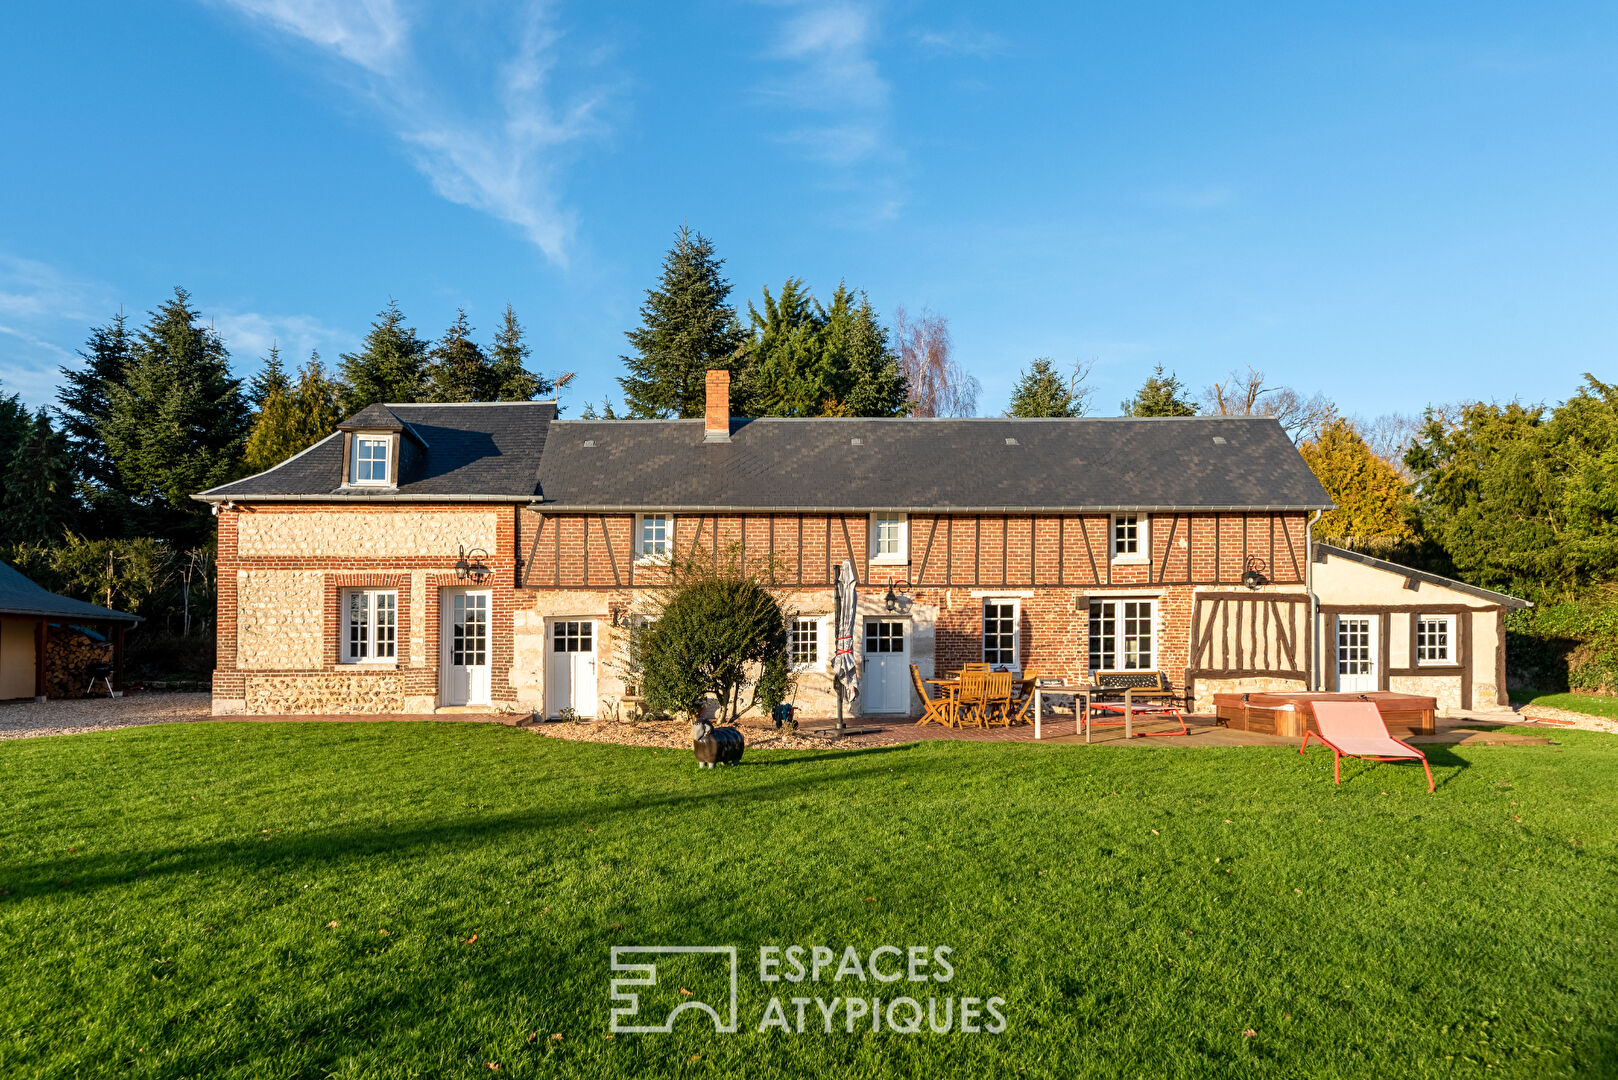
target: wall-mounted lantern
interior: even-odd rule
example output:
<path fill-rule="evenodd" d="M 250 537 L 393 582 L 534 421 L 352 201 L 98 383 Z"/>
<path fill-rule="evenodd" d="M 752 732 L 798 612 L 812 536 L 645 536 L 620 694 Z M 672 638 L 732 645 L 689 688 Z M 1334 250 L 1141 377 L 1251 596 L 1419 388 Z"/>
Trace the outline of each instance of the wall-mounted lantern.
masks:
<path fill-rule="evenodd" d="M 474 548 L 469 551 L 462 546 L 458 546 L 458 559 L 454 567 L 456 578 L 461 581 L 471 581 L 480 583 L 489 577 L 492 573 L 486 564 L 488 556 L 484 549 Z"/>
<path fill-rule="evenodd" d="M 896 592 L 891 581 L 890 581 L 884 600 L 884 605 L 887 612 L 892 613 L 898 612 L 902 598 Z"/>
<path fill-rule="evenodd" d="M 1255 556 L 1248 559 L 1242 578 L 1242 584 L 1252 590 L 1256 590 L 1266 583 L 1267 579 L 1264 573 L 1266 566 L 1265 561 Z"/>

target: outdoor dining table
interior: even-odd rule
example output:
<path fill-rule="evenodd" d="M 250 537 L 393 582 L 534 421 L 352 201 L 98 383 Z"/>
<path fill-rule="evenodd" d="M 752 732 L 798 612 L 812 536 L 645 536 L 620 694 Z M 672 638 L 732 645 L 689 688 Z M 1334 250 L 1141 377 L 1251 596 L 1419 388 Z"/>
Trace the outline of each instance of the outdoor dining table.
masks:
<path fill-rule="evenodd" d="M 1091 731 L 1090 716 L 1092 695 L 1104 692 L 1104 688 L 1092 685 L 1070 685 L 1042 686 L 1036 681 L 1033 691 L 1034 699 L 1034 736 L 1036 740 L 1042 739 L 1042 711 L 1044 694 L 1071 695 L 1075 700 L 1076 735 L 1082 730 L 1087 744 L 1091 742 Z M 1125 690 L 1124 695 L 1124 718 L 1126 739 L 1133 737 L 1132 727 L 1133 713 L 1133 690 Z"/>

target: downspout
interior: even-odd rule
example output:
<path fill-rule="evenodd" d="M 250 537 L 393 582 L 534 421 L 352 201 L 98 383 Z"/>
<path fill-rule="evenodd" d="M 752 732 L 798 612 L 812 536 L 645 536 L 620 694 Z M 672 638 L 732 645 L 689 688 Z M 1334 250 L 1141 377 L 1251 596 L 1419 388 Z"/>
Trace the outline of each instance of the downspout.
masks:
<path fill-rule="evenodd" d="M 1310 639 L 1310 650 L 1307 660 L 1309 669 L 1306 673 L 1306 689 L 1317 690 L 1321 688 L 1320 669 L 1320 659 L 1323 643 L 1319 626 L 1318 599 L 1313 587 L 1313 568 L 1315 561 L 1312 535 L 1313 525 L 1322 517 L 1323 511 L 1316 509 L 1306 524 L 1306 593 L 1309 599 Z"/>

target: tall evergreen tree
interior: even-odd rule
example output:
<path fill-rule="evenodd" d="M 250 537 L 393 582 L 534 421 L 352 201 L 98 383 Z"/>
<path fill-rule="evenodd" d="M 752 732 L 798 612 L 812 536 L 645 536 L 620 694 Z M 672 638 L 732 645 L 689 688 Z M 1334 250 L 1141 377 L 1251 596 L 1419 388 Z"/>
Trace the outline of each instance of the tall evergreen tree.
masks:
<path fill-rule="evenodd" d="M 1173 372 L 1165 376 L 1163 366 L 1159 363 L 1154 372 L 1132 398 L 1122 403 L 1123 415 L 1133 417 L 1176 417 L 1197 415 L 1197 406 L 1186 397 L 1186 388 Z"/>
<path fill-rule="evenodd" d="M 290 381 L 280 358 L 277 344 L 273 344 L 260 370 L 250 377 L 246 391 L 246 399 L 255 411 L 262 411 L 266 402 L 274 393 L 287 394 L 290 389 Z"/>
<path fill-rule="evenodd" d="M 1053 417 L 1058 418 L 1083 416 L 1087 407 L 1087 392 L 1077 386 L 1084 372 L 1076 368 L 1073 380 L 1064 379 L 1056 370 L 1050 357 L 1034 358 L 1029 370 L 1021 373 L 1018 381 L 1014 387 L 1008 412 L 1010 416 L 1029 418 Z"/>
<path fill-rule="evenodd" d="M 134 504 L 135 527 L 149 534 L 184 542 L 202 542 L 211 530 L 206 512 L 189 496 L 236 477 L 250 416 L 239 379 L 230 376 L 226 346 L 211 328 L 200 326 L 186 290 L 177 287 L 173 297 L 152 313 L 146 327 L 139 333 L 123 381 L 110 387 L 110 411 L 102 432 L 117 472 L 118 485 Z"/>
<path fill-rule="evenodd" d="M 902 415 L 906 411 L 909 389 L 897 352 L 891 347 L 887 328 L 883 326 L 864 291 L 856 293 L 841 282 L 824 317 L 823 341 L 831 374 L 831 397 L 820 406 L 822 415 L 885 417 Z"/>
<path fill-rule="evenodd" d="M 84 367 L 61 367 L 62 383 L 57 393 L 58 415 L 67 443 L 73 468 L 81 483 L 98 490 L 92 494 L 107 495 L 117 489 L 117 473 L 102 434 L 111 412 L 110 387 L 122 383 L 125 370 L 133 357 L 133 341 L 126 324 L 126 316 L 120 311 L 105 325 L 92 328 L 86 347 L 79 351 Z"/>
<path fill-rule="evenodd" d="M 243 465 L 249 472 L 260 472 L 271 468 L 330 434 L 343 417 L 339 405 L 342 388 L 325 370 L 317 350 L 299 371 L 295 386 L 283 378 L 280 384 L 270 387 L 256 416 L 244 450 Z"/>
<path fill-rule="evenodd" d="M 705 371 L 736 366 L 735 353 L 745 339 L 735 311 L 727 302 L 732 286 L 722 275 L 723 260 L 716 257 L 712 242 L 683 225 L 663 262 L 659 288 L 647 290 L 647 299 L 641 309 L 641 327 L 625 332 L 634 355 L 621 357 L 629 374 L 619 378 L 629 416 L 651 418 L 702 416 L 705 408 Z"/>
<path fill-rule="evenodd" d="M 1393 466 L 1373 453 L 1348 420 L 1338 418 L 1327 423 L 1317 437 L 1299 445 L 1299 452 L 1337 507 L 1323 515 L 1314 526 L 1314 537 L 1329 543 L 1389 542 L 1411 539 L 1406 510 L 1412 502 L 1403 481 Z"/>
<path fill-rule="evenodd" d="M 525 401 L 539 399 L 555 392 L 555 383 L 541 374 L 528 370 L 527 363 L 531 350 L 524 340 L 522 328 L 515 315 L 514 309 L 509 303 L 505 309 L 502 325 L 489 352 L 489 360 L 493 370 L 496 400 L 507 401 Z"/>
<path fill-rule="evenodd" d="M 496 372 L 489 358 L 471 336 L 472 332 L 465 310 L 460 308 L 455 320 L 430 351 L 427 400 L 446 403 L 489 401 L 498 400 L 499 388 Z"/>
<path fill-rule="evenodd" d="M 800 278 L 785 281 L 778 296 L 772 296 L 768 287 L 763 288 L 763 310 L 748 302 L 751 336 L 743 351 L 742 370 L 732 393 L 741 414 L 754 416 L 807 417 L 822 415 L 822 405 L 832 396 L 833 382 L 824 339 L 826 320 L 822 310 Z"/>
<path fill-rule="evenodd" d="M 54 429 L 48 411 L 42 407 L 32 418 L 22 440 L 17 443 L 6 464 L 7 476 L 0 518 L 0 543 L 44 543 L 59 541 L 77 517 L 73 472 L 66 438 Z"/>
<path fill-rule="evenodd" d="M 339 359 L 341 378 L 346 387 L 341 407 L 350 415 L 375 402 L 413 402 L 422 400 L 425 392 L 429 345 L 406 322 L 396 302 L 390 298 L 388 305 L 377 317 L 358 352 L 342 354 Z"/>
<path fill-rule="evenodd" d="M 27 409 L 16 392 L 9 395 L 0 394 L 0 507 L 5 505 L 7 491 L 12 480 L 12 474 L 8 466 L 8 449 L 22 447 L 31 434 L 33 422 Z"/>

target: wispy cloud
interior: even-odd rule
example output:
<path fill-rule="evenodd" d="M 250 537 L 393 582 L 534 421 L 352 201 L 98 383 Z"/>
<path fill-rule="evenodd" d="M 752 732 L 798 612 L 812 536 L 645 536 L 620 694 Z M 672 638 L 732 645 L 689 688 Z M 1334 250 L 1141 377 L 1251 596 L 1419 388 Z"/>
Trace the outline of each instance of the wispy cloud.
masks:
<path fill-rule="evenodd" d="M 290 367 L 307 359 L 312 350 L 320 350 L 327 365 L 335 364 L 338 351 L 353 344 L 352 335 L 328 327 L 316 319 L 303 315 L 278 315 L 225 309 L 206 314 L 232 354 L 233 366 L 239 373 L 256 367 L 258 361 L 267 355 L 272 345 L 279 348 L 283 360 Z"/>
<path fill-rule="evenodd" d="M 947 29 L 939 28 L 920 30 L 913 35 L 913 41 L 922 52 L 933 57 L 963 57 L 988 58 L 1004 54 L 1008 49 L 1008 42 L 1002 36 L 965 23 Z"/>
<path fill-rule="evenodd" d="M 515 226 L 556 264 L 564 265 L 577 220 L 559 196 L 559 173 L 573 147 L 605 131 L 604 111 L 613 89 L 606 82 L 561 96 L 556 91 L 561 36 L 544 3 L 525 4 L 514 25 L 504 24 L 483 39 L 515 40 L 515 50 L 501 63 L 483 64 L 484 49 L 449 47 L 473 25 L 481 29 L 482 8 L 452 8 L 446 25 L 422 23 L 393 0 L 218 0 L 274 34 L 299 40 L 329 62 L 332 79 L 366 101 L 404 144 L 416 166 L 440 196 Z"/>
<path fill-rule="evenodd" d="M 53 403 L 58 367 L 77 362 L 72 350 L 58 343 L 82 341 L 89 324 L 117 310 L 109 288 L 99 283 L 81 279 L 41 261 L 0 253 L 0 393 L 19 393 L 32 407 Z"/>
<path fill-rule="evenodd" d="M 905 199 L 898 177 L 905 159 L 893 133 L 890 83 L 882 74 L 874 53 L 881 33 L 874 7 L 850 2 L 790 4 L 764 54 L 775 66 L 777 71 L 758 88 L 763 100 L 803 117 L 779 139 L 831 171 L 825 181 L 830 188 L 862 194 L 863 211 L 844 217 L 883 219 L 897 215 Z"/>

